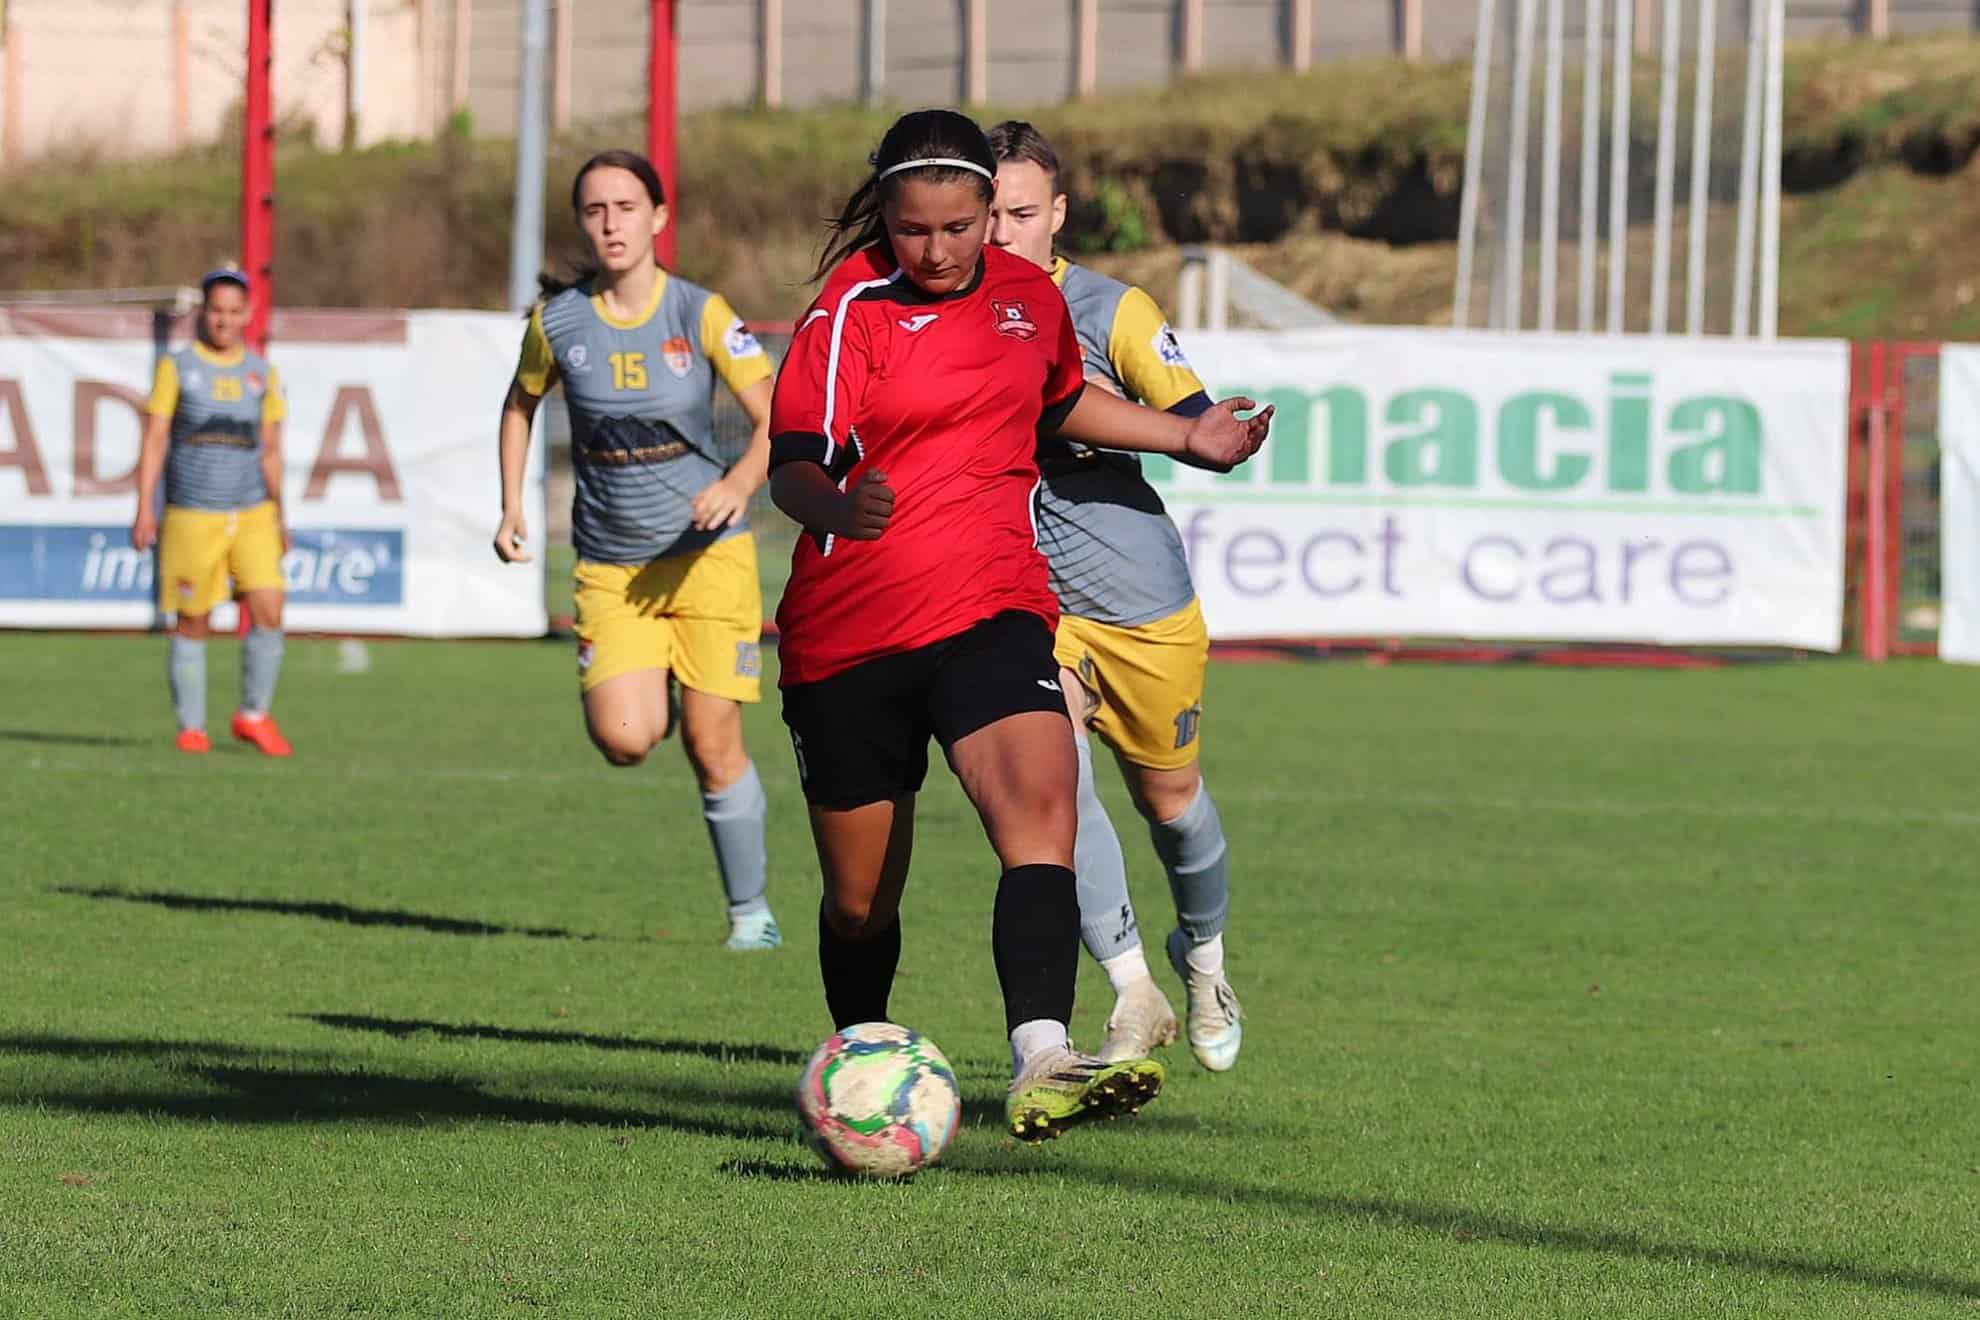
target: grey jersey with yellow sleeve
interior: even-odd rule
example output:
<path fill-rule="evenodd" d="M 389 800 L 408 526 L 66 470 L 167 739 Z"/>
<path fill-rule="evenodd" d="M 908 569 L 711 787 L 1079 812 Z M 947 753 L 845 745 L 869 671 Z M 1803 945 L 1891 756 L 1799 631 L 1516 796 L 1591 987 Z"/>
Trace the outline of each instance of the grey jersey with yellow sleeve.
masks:
<path fill-rule="evenodd" d="M 738 392 L 772 376 L 768 355 L 721 296 L 663 271 L 645 313 L 629 321 L 618 320 L 588 288 L 565 289 L 533 309 L 515 377 L 522 389 L 539 397 L 561 379 L 569 415 L 575 485 L 572 539 L 579 558 L 599 563 L 637 564 L 699 549 L 747 529 L 743 519 L 716 533 L 691 527 L 691 500 L 726 471 L 714 442 L 713 392 L 718 378 Z"/>
<path fill-rule="evenodd" d="M 197 342 L 165 355 L 158 361 L 146 413 L 170 420 L 165 476 L 167 505 L 203 510 L 230 511 L 252 507 L 270 498 L 262 466 L 262 425 L 282 421 L 286 414 L 278 376 L 265 358 L 240 348 L 224 355 Z"/>
<path fill-rule="evenodd" d="M 1065 442 L 1041 456 L 1042 482 L 1037 505 L 1039 547 L 1047 559 L 1052 585 L 1065 613 L 1117 626 L 1134 626 L 1169 616 L 1188 605 L 1195 595 L 1180 535 L 1134 456 Z M 1070 309 L 1088 383 L 1156 409 L 1167 409 L 1203 390 L 1154 299 L 1140 289 L 1059 259 L 1053 269 Z"/>

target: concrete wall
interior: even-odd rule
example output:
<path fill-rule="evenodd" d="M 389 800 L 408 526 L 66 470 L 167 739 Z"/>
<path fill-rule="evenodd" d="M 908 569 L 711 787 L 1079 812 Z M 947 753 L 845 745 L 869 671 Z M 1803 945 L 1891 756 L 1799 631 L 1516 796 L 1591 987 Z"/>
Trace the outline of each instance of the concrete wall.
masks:
<path fill-rule="evenodd" d="M 224 133 L 239 99 L 245 22 L 243 0 L 0 0 L 0 164 L 73 149 L 99 155 L 142 155 L 213 140 Z M 363 141 L 426 136 L 445 123 L 459 93 L 478 134 L 508 135 L 515 124 L 521 0 L 363 0 L 369 20 Z M 573 121 L 637 114 L 645 107 L 649 0 L 553 0 L 568 29 L 554 37 L 552 66 L 564 72 L 551 100 Z M 341 140 L 346 92 L 345 31 L 351 0 L 281 0 L 276 6 L 275 78 L 279 113 L 328 144 Z M 1045 104 L 1072 94 L 1076 60 L 1076 0 L 989 0 L 989 97 L 1001 105 Z M 764 0 L 678 0 L 679 89 L 684 109 L 749 103 L 760 98 Z M 865 91 L 868 0 L 784 0 L 784 101 L 797 106 L 858 98 Z M 902 104 L 958 103 L 964 96 L 966 41 L 964 0 L 884 0 L 884 96 Z M 1183 0 L 1099 0 L 1099 83 L 1103 90 L 1150 85 L 1175 76 L 1181 64 Z M 1290 60 L 1291 0 L 1203 0 L 1205 67 L 1280 66 Z M 1314 63 L 1397 54 L 1402 44 L 1404 0 L 1311 0 Z M 1473 41 L 1475 0 L 1421 0 L 1423 55 L 1462 59 Z M 1980 27 L 1980 0 L 1889 0 L 1893 31 L 1907 33 Z M 1788 0 L 1790 36 L 1800 38 L 1861 30 L 1865 0 Z"/>
<path fill-rule="evenodd" d="M 213 141 L 238 120 L 244 62 L 246 5 L 240 0 L 4 0 L 5 40 L 0 46 L 0 151 L 20 159 L 67 151 L 87 155 L 143 155 Z M 344 44 L 349 0 L 280 0 L 273 72 L 282 116 L 292 128 L 306 126 L 325 144 L 341 141 L 346 99 Z M 421 86 L 421 9 L 407 0 L 369 0 L 367 98 L 370 112 L 366 137 L 372 141 L 424 133 L 431 111 Z"/>

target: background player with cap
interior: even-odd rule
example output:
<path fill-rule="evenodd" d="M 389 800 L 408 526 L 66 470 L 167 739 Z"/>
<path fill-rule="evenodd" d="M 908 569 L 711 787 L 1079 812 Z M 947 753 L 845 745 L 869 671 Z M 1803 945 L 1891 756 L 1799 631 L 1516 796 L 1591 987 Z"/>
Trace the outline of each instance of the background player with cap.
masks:
<path fill-rule="evenodd" d="M 517 369 L 501 414 L 500 457 L 503 515 L 494 546 L 503 561 L 527 560 L 521 488 L 534 411 L 553 383 L 561 381 L 571 425 L 578 668 L 587 732 L 613 766 L 637 766 L 671 730 L 670 677 L 679 680 L 683 747 L 700 785 L 704 815 L 728 902 L 731 950 L 774 949 L 782 939 L 767 902 L 766 795 L 744 745 L 741 704 L 760 700 L 761 587 L 745 510 L 766 477 L 772 370 L 766 353 L 724 298 L 659 268 L 652 243 L 669 218 L 662 186 L 650 162 L 633 152 L 599 152 L 579 169 L 572 186 L 572 208 L 591 249 L 593 263 L 570 282 L 543 280 L 545 297 L 531 312 Z M 718 379 L 729 388 L 754 425 L 746 451 L 733 465 L 725 464 L 715 445 L 713 391 Z"/>
<path fill-rule="evenodd" d="M 1223 932 L 1228 904 L 1228 849 L 1217 810 L 1202 778 L 1197 754 L 1209 641 L 1179 534 L 1134 455 L 1072 442 L 1043 454 L 1037 533 L 1062 610 L 1055 649 L 1079 747 L 1077 872 L 1084 944 L 1107 972 L 1118 996 L 1100 1058 L 1135 1058 L 1176 1037 L 1175 1013 L 1149 973 L 1129 892 L 1122 846 L 1096 792 L 1087 727 L 1110 746 L 1168 877 L 1178 921 L 1167 942 L 1167 955 L 1187 988 L 1189 1041 L 1200 1064 L 1219 1072 L 1234 1067 L 1241 1042 L 1240 1006 L 1224 972 Z M 1067 216 L 1057 154 L 1032 124 L 1007 120 L 988 135 L 999 166 L 990 242 L 1047 269 L 1067 300 L 1090 385 L 1181 417 L 1196 417 L 1213 406 L 1158 306 L 1146 292 L 1055 256 L 1052 241 Z"/>
<path fill-rule="evenodd" d="M 281 505 L 283 396 L 274 367 L 242 343 L 249 315 L 247 274 L 225 267 L 204 276 L 196 341 L 159 359 L 148 404 L 137 474 L 138 506 L 130 541 L 140 552 L 158 546 L 157 574 L 160 608 L 177 616 L 170 645 L 169 683 L 177 719 L 179 751 L 198 754 L 211 750 L 206 727 L 206 647 L 211 609 L 229 595 L 229 578 L 242 597 L 251 625 L 245 636 L 240 707 L 231 722 L 232 734 L 270 756 L 287 757 L 292 750 L 270 713 L 284 650 L 282 619 L 285 583 L 280 562 L 290 543 Z M 164 477 L 165 510 L 161 521 L 156 505 L 160 474 Z"/>

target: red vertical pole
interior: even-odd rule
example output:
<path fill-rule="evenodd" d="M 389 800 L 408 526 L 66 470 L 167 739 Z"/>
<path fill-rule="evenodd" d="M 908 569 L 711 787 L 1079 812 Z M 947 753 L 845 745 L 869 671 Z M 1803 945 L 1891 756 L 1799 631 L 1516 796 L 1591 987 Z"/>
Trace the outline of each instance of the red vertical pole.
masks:
<path fill-rule="evenodd" d="M 272 304 L 273 137 L 271 83 L 272 47 L 272 0 L 247 0 L 247 51 L 243 105 L 244 115 L 241 192 L 240 266 L 250 278 L 247 344 L 257 352 L 266 353 Z M 245 638 L 251 624 L 245 598 L 240 599 L 236 633 Z"/>
<path fill-rule="evenodd" d="M 1868 404 L 1866 412 L 1867 451 L 1862 626 L 1862 646 L 1865 659 L 1879 663 L 1887 658 L 1890 640 L 1888 571 L 1889 507 L 1886 496 L 1888 457 L 1886 442 L 1886 346 L 1881 342 L 1870 345 Z"/>
<path fill-rule="evenodd" d="M 257 352 L 265 351 L 272 305 L 272 264 L 274 184 L 273 131 L 271 108 L 272 0 L 247 0 L 247 50 L 241 197 L 241 267 L 250 277 L 250 316 L 246 339 Z"/>
<path fill-rule="evenodd" d="M 676 0 L 650 0 L 648 155 L 658 173 L 670 208 L 678 215 L 678 162 L 676 128 L 677 104 L 677 53 Z M 670 270 L 675 265 L 677 225 L 672 220 L 655 239 L 655 255 L 659 263 Z"/>

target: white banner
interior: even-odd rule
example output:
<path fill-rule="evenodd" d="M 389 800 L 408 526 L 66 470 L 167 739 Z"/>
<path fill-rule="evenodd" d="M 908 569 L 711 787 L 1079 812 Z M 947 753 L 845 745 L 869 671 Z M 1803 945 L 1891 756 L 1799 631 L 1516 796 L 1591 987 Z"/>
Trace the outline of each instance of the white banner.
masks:
<path fill-rule="evenodd" d="M 1846 471 L 1847 345 L 1835 341 L 1755 342 L 1346 328 L 1313 332 L 1188 334 L 1184 347 L 1216 398 L 1241 393 L 1278 406 L 1271 441 L 1247 467 L 1222 476 L 1160 462 L 1148 465 L 1185 539 L 1212 637 L 1427 637 L 1782 645 L 1833 651 L 1841 645 Z"/>
<path fill-rule="evenodd" d="M 278 313 L 271 356 L 286 391 L 284 506 L 295 546 L 284 559 L 289 629 L 431 636 L 537 636 L 547 628 L 542 547 L 530 565 L 501 565 L 491 548 L 500 510 L 495 427 L 519 343 L 520 321 L 504 314 L 424 312 L 407 314 Z M 144 628 L 155 620 L 154 556 L 129 547 L 142 410 L 158 353 L 147 314 L 97 310 L 0 308 L 0 626 Z M 541 444 L 532 448 L 525 495 L 532 534 L 544 531 Z"/>
<path fill-rule="evenodd" d="M 1940 545 L 1941 549 L 1941 616 L 1938 649 L 1943 660 L 1980 664 L 1980 346 L 1947 345 L 1941 348 L 1939 376 L 1941 471 Z"/>

